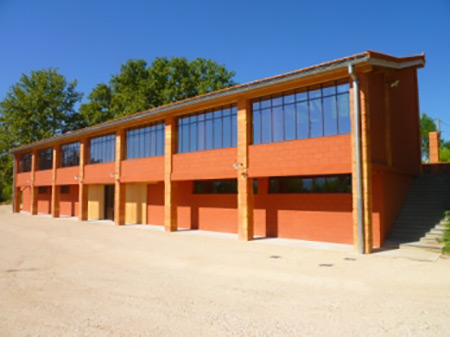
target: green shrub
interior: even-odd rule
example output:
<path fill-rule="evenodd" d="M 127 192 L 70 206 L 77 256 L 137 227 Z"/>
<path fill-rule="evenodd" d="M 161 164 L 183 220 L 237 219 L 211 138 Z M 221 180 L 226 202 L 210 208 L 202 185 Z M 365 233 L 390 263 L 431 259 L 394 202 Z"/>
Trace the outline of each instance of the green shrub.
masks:
<path fill-rule="evenodd" d="M 445 253 L 450 253 L 450 222 L 447 222 L 445 225 L 445 229 L 443 238 L 440 241 L 444 243 L 444 246 L 442 250 Z M 448 210 L 446 211 L 445 212 L 445 216 L 446 220 L 450 220 L 450 211 Z"/>

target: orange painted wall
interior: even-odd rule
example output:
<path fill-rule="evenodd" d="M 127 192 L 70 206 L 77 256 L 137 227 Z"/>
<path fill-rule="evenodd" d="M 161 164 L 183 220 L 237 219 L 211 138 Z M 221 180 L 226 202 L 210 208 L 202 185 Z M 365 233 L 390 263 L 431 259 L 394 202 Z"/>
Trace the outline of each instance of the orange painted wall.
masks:
<path fill-rule="evenodd" d="M 334 242 L 339 243 L 353 243 L 352 230 L 352 198 L 351 194 L 268 194 L 268 178 L 258 179 L 258 192 L 255 196 L 255 234 L 263 236 Z"/>
<path fill-rule="evenodd" d="M 193 181 L 177 182 L 178 208 L 178 227 L 185 228 L 232 233 L 237 233 L 237 220 L 238 216 L 237 209 L 237 194 L 231 194 L 216 195 L 206 194 L 193 194 Z"/>
<path fill-rule="evenodd" d="M 58 168 L 57 171 L 56 180 L 56 184 L 59 185 L 66 185 L 77 184 L 78 180 L 74 178 L 78 177 L 80 173 L 80 169 L 79 166 L 74 166 L 72 167 Z"/>
<path fill-rule="evenodd" d="M 31 172 L 25 172 L 23 173 L 18 173 L 16 176 L 16 177 L 15 184 L 16 182 L 16 187 L 20 187 L 27 186 L 31 184 Z"/>
<path fill-rule="evenodd" d="M 374 198 L 379 203 L 379 207 L 382 209 L 381 216 L 381 228 L 380 232 L 381 240 L 384 241 L 388 235 L 390 230 L 396 219 L 411 187 L 414 181 L 415 176 L 386 171 L 382 171 L 379 176 L 380 187 L 376 192 Z"/>
<path fill-rule="evenodd" d="M 37 212 L 40 213 L 44 213 L 48 214 L 51 213 L 51 186 L 48 186 L 46 194 L 43 194 L 37 193 Z"/>
<path fill-rule="evenodd" d="M 52 185 L 52 174 L 53 174 L 52 170 L 43 170 L 41 171 L 36 171 L 35 174 L 35 186 L 45 186 Z"/>
<path fill-rule="evenodd" d="M 370 119 L 371 153 L 373 163 L 387 164 L 386 149 L 386 129 L 385 106 L 385 99 L 384 90 L 385 82 L 383 73 L 377 73 L 369 75 L 369 103 L 370 107 L 369 111 Z"/>
<path fill-rule="evenodd" d="M 351 140 L 350 135 L 339 135 L 337 136 L 332 136 L 274 143 L 263 144 L 259 145 L 251 145 L 249 149 L 249 177 L 279 176 L 319 174 L 351 173 Z"/>
<path fill-rule="evenodd" d="M 114 184 L 115 162 L 108 162 L 110 163 L 92 164 L 86 165 L 84 169 L 84 184 Z"/>
<path fill-rule="evenodd" d="M 147 223 L 155 225 L 164 225 L 164 182 L 159 182 L 155 184 L 149 184 L 147 192 Z"/>
<path fill-rule="evenodd" d="M 121 162 L 121 182 L 141 182 L 156 181 L 160 181 L 164 180 L 164 156 L 157 156 L 157 157 L 126 160 Z"/>
<path fill-rule="evenodd" d="M 78 214 L 78 192 L 79 188 L 78 185 L 70 185 L 70 193 L 68 194 L 60 194 L 60 215 L 71 216 L 77 216 Z"/>
<path fill-rule="evenodd" d="M 22 193 L 22 203 L 21 210 L 29 212 L 31 212 L 31 186 L 21 187 Z"/>
<path fill-rule="evenodd" d="M 172 179 L 175 180 L 212 179 L 229 178 L 235 178 L 237 173 L 233 166 L 237 159 L 237 152 L 236 148 L 226 148 L 207 151 L 202 151 L 190 153 L 176 154 L 173 158 L 173 168 Z"/>
<path fill-rule="evenodd" d="M 390 89 L 390 103 L 392 151 L 393 161 L 393 166 L 416 174 L 420 172 L 421 159 L 420 157 L 419 120 L 419 112 L 417 106 L 417 94 L 416 71 L 412 68 L 395 72 L 390 81 L 399 80 L 398 86 Z"/>

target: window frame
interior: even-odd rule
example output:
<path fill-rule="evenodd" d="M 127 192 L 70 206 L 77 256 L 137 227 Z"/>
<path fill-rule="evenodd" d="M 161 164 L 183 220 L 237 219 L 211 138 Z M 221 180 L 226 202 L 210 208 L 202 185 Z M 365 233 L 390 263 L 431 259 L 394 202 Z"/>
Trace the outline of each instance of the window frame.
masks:
<path fill-rule="evenodd" d="M 38 160 L 37 170 L 40 171 L 49 170 L 53 169 L 53 147 L 43 149 L 39 150 L 37 154 Z M 44 157 L 46 152 L 50 153 L 48 154 L 49 158 L 42 158 Z"/>
<path fill-rule="evenodd" d="M 345 195 L 352 194 L 352 179 L 351 174 L 333 174 L 329 175 L 318 175 L 296 176 L 289 176 L 269 177 L 268 182 L 268 188 L 267 193 L 273 195 L 284 195 L 319 194 L 334 194 Z M 322 189 L 327 189 L 329 185 L 328 179 L 337 179 L 342 179 L 341 184 L 345 184 L 345 190 L 340 191 L 314 190 L 313 189 L 320 185 L 316 182 L 323 179 L 324 183 L 322 186 Z M 304 180 L 311 180 L 311 190 L 293 191 L 288 191 L 288 185 L 290 179 L 292 181 L 298 179 L 301 181 L 301 188 L 303 189 L 304 184 L 303 183 Z M 276 186 L 277 191 L 274 191 Z M 287 189 L 284 191 L 281 189 Z"/>
<path fill-rule="evenodd" d="M 165 121 L 158 121 L 127 129 L 125 133 L 125 160 L 130 160 L 163 156 L 165 153 Z M 130 148 L 132 142 L 130 140 L 137 141 L 136 147 Z"/>
<path fill-rule="evenodd" d="M 116 133 L 110 133 L 108 134 L 102 135 L 90 138 L 88 144 L 89 142 L 88 151 L 88 164 L 97 164 L 110 163 L 115 161 L 116 149 Z M 100 161 L 94 162 L 93 159 L 93 155 L 100 157 L 107 157 L 105 158 L 100 158 Z M 105 155 L 109 149 L 113 153 Z M 95 147 L 93 150 L 93 141 L 95 141 Z M 111 146 L 111 149 L 108 148 L 108 143 L 112 143 L 109 146 Z"/>
<path fill-rule="evenodd" d="M 80 141 L 76 141 L 74 142 L 68 143 L 61 145 L 60 150 L 60 168 L 79 166 L 80 162 L 80 151 L 81 143 Z M 64 157 L 66 156 L 66 151 L 72 151 L 76 152 L 75 156 L 76 160 L 72 160 L 75 158 L 71 158 L 74 155 L 71 152 L 71 156 L 67 156 L 70 158 Z M 78 149 L 74 151 L 73 149 Z M 67 159 L 68 163 L 65 161 Z"/>

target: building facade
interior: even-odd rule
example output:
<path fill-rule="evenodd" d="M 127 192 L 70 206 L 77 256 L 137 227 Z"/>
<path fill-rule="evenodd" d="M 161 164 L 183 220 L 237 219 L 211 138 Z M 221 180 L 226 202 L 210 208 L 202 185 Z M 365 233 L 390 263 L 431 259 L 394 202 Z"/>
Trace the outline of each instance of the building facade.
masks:
<path fill-rule="evenodd" d="M 424 54 L 398 58 L 369 51 L 296 71 L 206 94 L 16 148 L 10 151 L 15 156 L 13 212 L 47 213 L 53 216 L 76 216 L 82 221 L 92 219 L 111 219 L 118 225 L 133 223 L 161 225 L 168 231 L 184 228 L 237 233 L 242 240 L 251 240 L 255 236 L 288 238 L 353 244 L 362 252 L 370 252 L 373 247 L 381 246 L 421 165 L 417 70 L 425 64 Z"/>

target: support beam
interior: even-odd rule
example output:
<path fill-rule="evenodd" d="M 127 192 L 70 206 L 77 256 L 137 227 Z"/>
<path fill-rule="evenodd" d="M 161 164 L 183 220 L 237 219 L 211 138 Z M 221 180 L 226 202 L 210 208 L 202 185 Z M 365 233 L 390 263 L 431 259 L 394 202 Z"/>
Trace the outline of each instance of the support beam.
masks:
<path fill-rule="evenodd" d="M 429 163 L 439 163 L 440 159 L 439 158 L 440 155 L 439 150 L 440 143 L 439 145 L 439 133 L 437 132 L 429 132 Z"/>
<path fill-rule="evenodd" d="M 60 213 L 60 189 L 58 185 L 56 185 L 57 175 L 57 170 L 59 166 L 60 152 L 60 145 L 58 144 L 53 147 L 53 151 L 52 176 L 52 183 L 51 206 L 51 216 L 54 217 L 59 217 Z"/>
<path fill-rule="evenodd" d="M 369 74 L 364 74 L 361 78 L 361 89 L 360 93 L 361 101 L 361 153 L 363 177 L 363 193 L 364 215 L 364 254 L 370 254 L 373 249 L 372 211 L 373 207 L 372 194 L 372 167 L 370 121 L 369 96 Z"/>
<path fill-rule="evenodd" d="M 125 150 L 125 130 L 121 129 L 116 132 L 115 162 L 115 184 L 114 213 L 114 219 L 115 225 L 125 225 L 125 192 L 126 194 L 125 184 L 121 182 L 121 163 L 124 158 Z"/>
<path fill-rule="evenodd" d="M 78 213 L 78 219 L 81 221 L 86 221 L 88 218 L 88 186 L 84 184 L 84 170 L 87 158 L 87 150 L 88 142 L 86 138 L 85 138 L 80 141 L 80 148 L 79 169 L 80 169 L 78 177 L 79 195 L 79 199 L 78 197 L 79 202 L 78 204 L 79 208 Z"/>
<path fill-rule="evenodd" d="M 173 161 L 173 156 L 175 152 L 177 136 L 176 121 L 174 117 L 170 117 L 165 119 L 165 162 L 164 185 L 165 190 L 164 205 L 164 225 L 167 232 L 177 231 L 178 227 L 177 222 L 177 206 L 176 187 L 176 183 L 172 181 Z"/>
<path fill-rule="evenodd" d="M 238 189 L 238 235 L 240 240 L 247 241 L 252 240 L 254 236 L 253 209 L 253 187 L 252 180 L 248 176 L 249 161 L 248 154 L 248 149 L 250 144 L 251 126 L 251 115 L 250 100 L 242 100 L 238 102 L 237 125 L 238 129 L 237 134 L 238 135 L 237 146 Z"/>
<path fill-rule="evenodd" d="M 35 187 L 35 171 L 36 173 L 38 163 L 37 152 L 35 149 L 32 153 L 31 177 L 30 196 L 30 203 L 31 203 L 30 207 L 30 211 L 32 215 L 36 215 L 37 213 L 37 187 Z"/>

